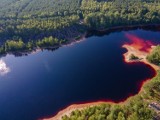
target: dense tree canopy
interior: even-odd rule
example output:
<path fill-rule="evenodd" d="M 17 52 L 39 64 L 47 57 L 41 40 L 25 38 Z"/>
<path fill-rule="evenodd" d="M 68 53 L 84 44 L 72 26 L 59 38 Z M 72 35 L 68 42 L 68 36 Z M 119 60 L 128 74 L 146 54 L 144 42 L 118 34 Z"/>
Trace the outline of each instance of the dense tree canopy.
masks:
<path fill-rule="evenodd" d="M 148 61 L 157 65 L 160 65 L 160 45 L 158 45 L 158 46 L 154 48 L 152 52 L 147 56 Z"/>
<path fill-rule="evenodd" d="M 94 0 L 83 0 L 81 8 L 84 14 L 84 19 L 86 24 L 90 27 L 102 28 L 106 28 L 114 26 L 131 25 L 138 24 L 157 23 L 160 21 L 159 14 L 160 16 L 160 6 L 158 1 L 150 0 L 151 1 L 142 0 L 144 1 L 138 0 L 119 0 L 104 2 L 98 2 Z"/>
<path fill-rule="evenodd" d="M 17 17 L 22 18 L 28 18 L 37 16 L 42 17 L 61 15 L 73 14 L 74 13 L 79 9 L 81 2 L 81 0 L 1 0 L 0 8 L 1 6 L 0 13 L 0 17 L 5 18 L 15 18 Z"/>
<path fill-rule="evenodd" d="M 1 0 L 0 8 L 0 30 L 1 46 L 7 40 L 17 40 L 21 39 L 25 44 L 29 41 L 33 41 L 35 42 L 45 37 L 49 37 L 51 36 L 60 40 L 63 39 L 79 38 L 87 29 L 105 29 L 117 26 L 135 25 L 146 24 L 159 24 L 160 20 L 160 0 Z"/>

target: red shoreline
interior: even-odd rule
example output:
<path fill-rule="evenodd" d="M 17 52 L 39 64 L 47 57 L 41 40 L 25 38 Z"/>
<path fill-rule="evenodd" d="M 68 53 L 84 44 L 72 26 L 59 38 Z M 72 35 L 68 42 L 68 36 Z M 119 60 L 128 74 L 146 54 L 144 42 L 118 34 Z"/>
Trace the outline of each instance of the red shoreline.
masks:
<path fill-rule="evenodd" d="M 48 118 L 44 118 L 43 120 L 61 120 L 61 117 L 65 115 L 70 115 L 71 112 L 77 109 L 79 110 L 84 109 L 84 108 L 98 105 L 103 104 L 123 104 L 127 102 L 128 100 L 129 99 L 134 96 L 140 93 L 143 89 L 143 85 L 147 82 L 149 81 L 157 75 L 157 72 L 156 72 L 159 68 L 159 67 L 150 63 L 146 60 L 146 55 L 149 53 L 144 53 L 144 50 L 143 52 L 135 48 L 132 49 L 132 46 L 131 46 L 127 44 L 123 45 L 122 47 L 126 49 L 128 51 L 124 54 L 123 55 L 123 61 L 127 64 L 133 64 L 139 62 L 145 64 L 146 66 L 150 68 L 153 73 L 150 73 L 153 75 L 149 77 L 151 78 L 149 78 L 142 80 L 138 83 L 137 84 L 138 92 L 134 94 L 129 93 L 124 99 L 116 101 L 112 100 L 102 100 L 86 102 L 81 102 L 73 104 L 69 106 L 64 109 L 61 110 L 53 117 L 52 118 L 48 116 Z M 144 58 L 141 60 L 137 60 L 131 61 L 128 59 L 130 54 L 132 53 L 135 53 L 136 56 L 140 58 Z"/>
<path fill-rule="evenodd" d="M 46 118 L 40 119 L 43 120 L 61 120 L 60 118 L 65 115 L 68 111 L 69 110 L 70 112 L 68 113 L 70 113 L 75 110 L 78 109 L 80 110 L 85 108 L 98 105 L 103 104 L 125 104 L 128 100 L 129 99 L 132 97 L 133 97 L 138 94 L 143 90 L 143 85 L 147 82 L 149 81 L 157 75 L 157 73 L 155 69 L 150 65 L 140 61 L 142 63 L 146 65 L 151 68 L 153 73 L 154 71 L 153 76 L 153 77 L 143 80 L 137 84 L 137 88 L 139 89 L 137 93 L 135 94 L 130 94 L 125 98 L 121 100 L 117 101 L 111 100 L 107 99 L 109 100 L 100 100 L 96 101 L 84 102 L 80 102 L 70 105 L 69 106 L 65 108 L 60 110 L 53 118 L 53 116 L 49 116 Z M 136 62 L 126 62 L 125 60 L 125 56 L 124 58 L 124 62 L 128 64 L 133 64 L 138 62 L 134 61 Z M 71 109 L 73 110 L 70 110 Z"/>
<path fill-rule="evenodd" d="M 112 104 L 110 105 L 114 104 L 118 104 L 121 105 L 126 103 L 128 100 L 129 99 L 140 93 L 143 89 L 143 85 L 147 82 L 151 80 L 153 78 L 148 78 L 150 79 L 142 80 L 142 82 L 138 83 L 139 87 L 139 89 L 137 93 L 133 95 L 134 94 L 130 94 L 123 100 L 119 100 L 121 101 L 117 102 L 113 100 L 101 100 L 95 101 L 85 102 L 81 102 L 70 105 L 69 106 L 65 108 L 60 110 L 53 118 L 53 116 L 49 116 L 45 118 L 41 119 L 38 120 L 61 120 L 60 118 L 67 114 L 68 111 L 69 113 L 69 115 L 72 111 L 76 110 L 80 110 L 85 109 L 85 108 L 99 105 L 104 104 Z M 153 77 L 154 78 L 157 74 L 156 70 L 155 73 Z M 71 109 L 73 110 L 70 110 Z"/>

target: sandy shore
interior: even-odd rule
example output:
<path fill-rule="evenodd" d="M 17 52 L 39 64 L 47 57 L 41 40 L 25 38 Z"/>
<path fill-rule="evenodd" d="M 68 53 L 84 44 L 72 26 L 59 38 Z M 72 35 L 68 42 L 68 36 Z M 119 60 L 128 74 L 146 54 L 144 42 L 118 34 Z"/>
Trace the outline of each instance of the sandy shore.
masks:
<path fill-rule="evenodd" d="M 61 120 L 62 116 L 66 115 L 69 116 L 70 115 L 72 111 L 85 109 L 85 108 L 94 106 L 107 103 L 111 104 L 115 104 L 117 103 L 109 102 L 91 102 L 93 103 L 79 104 L 74 104 L 68 107 L 61 111 L 55 116 L 51 118 L 45 118 L 40 120 Z"/>
<path fill-rule="evenodd" d="M 142 62 L 149 65 L 155 69 L 156 71 L 159 70 L 160 70 L 160 67 L 147 61 L 146 56 L 147 58 L 148 52 L 140 51 L 133 47 L 129 45 L 123 45 L 122 47 L 128 50 L 127 51 L 125 54 L 123 54 L 125 62 L 129 63 L 134 62 Z M 132 54 L 138 57 L 140 59 L 136 60 L 130 60 L 129 58 L 131 54 Z M 154 47 L 153 45 L 151 50 L 151 52 Z"/>

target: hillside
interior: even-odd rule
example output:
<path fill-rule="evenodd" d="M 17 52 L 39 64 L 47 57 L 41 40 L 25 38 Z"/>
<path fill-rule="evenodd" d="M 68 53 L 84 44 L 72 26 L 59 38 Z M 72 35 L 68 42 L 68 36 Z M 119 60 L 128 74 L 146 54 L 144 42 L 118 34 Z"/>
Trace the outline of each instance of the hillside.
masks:
<path fill-rule="evenodd" d="M 74 13 L 79 9 L 81 2 L 81 0 L 44 0 L 24 0 L 1 0 L 0 8 L 1 6 L 0 13 L 0 17 L 5 18 L 10 17 L 8 18 L 21 17 L 28 17 L 35 16 L 46 17 L 48 14 L 48 16 L 61 14 Z"/>
<path fill-rule="evenodd" d="M 35 47 L 39 47 L 44 46 L 37 46 L 36 42 L 42 40 L 46 37 L 53 37 L 61 41 L 67 41 L 79 38 L 84 35 L 87 30 L 101 30 L 107 29 L 118 26 L 142 25 L 155 24 L 160 24 L 160 4 L 159 0 L 134 0 L 130 1 L 124 0 L 118 1 L 120 0 L 44 0 L 1 0 L 0 19 L 0 39 L 1 37 L 0 46 L 6 46 L 4 45 L 7 40 L 12 41 L 22 41 L 24 44 L 30 42 L 34 45 L 30 45 L 29 49 L 33 49 Z M 8 50 L 3 47 L 2 51 L 8 52 Z M 49 44 L 43 43 L 45 47 L 50 45 Z M 61 42 L 57 43 L 61 45 Z M 52 44 L 49 46 L 54 46 Z"/>

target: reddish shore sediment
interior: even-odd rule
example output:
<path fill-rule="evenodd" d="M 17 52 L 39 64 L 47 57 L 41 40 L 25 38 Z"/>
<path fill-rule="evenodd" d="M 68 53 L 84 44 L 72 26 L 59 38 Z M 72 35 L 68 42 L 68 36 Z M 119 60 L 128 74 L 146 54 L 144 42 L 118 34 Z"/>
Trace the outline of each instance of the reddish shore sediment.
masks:
<path fill-rule="evenodd" d="M 128 63 L 133 62 L 142 62 L 148 65 L 149 65 L 157 71 L 158 70 L 160 70 L 160 67 L 147 61 L 147 59 L 146 59 L 148 54 L 153 50 L 155 46 L 154 43 L 153 43 L 149 40 L 145 40 L 141 38 L 140 38 L 137 36 L 130 34 L 125 34 L 126 38 L 130 39 L 129 40 L 129 43 L 124 44 L 122 47 L 126 49 L 127 51 L 124 55 L 123 53 L 124 59 L 124 61 Z M 134 60 L 130 60 L 130 58 L 131 54 L 132 54 L 137 57 L 140 59 Z"/>
<path fill-rule="evenodd" d="M 59 112 L 58 113 L 58 114 L 51 118 L 45 118 L 41 120 L 61 120 L 61 118 L 65 115 L 69 116 L 70 115 L 72 111 L 76 110 L 80 110 L 85 109 L 85 108 L 94 106 L 106 103 L 113 104 L 117 104 L 113 102 L 94 102 L 90 103 L 80 104 L 75 104 L 71 105 L 63 110 Z"/>
<path fill-rule="evenodd" d="M 148 53 L 146 52 L 140 51 L 129 45 L 123 45 L 122 47 L 127 49 L 127 51 L 124 55 L 123 53 L 125 62 L 129 63 L 134 62 L 142 62 L 149 65 L 157 71 L 158 70 L 160 70 L 160 68 L 157 66 L 153 64 L 148 62 L 146 59 L 146 57 Z M 70 115 L 72 111 L 76 110 L 80 110 L 85 109 L 85 108 L 94 106 L 106 103 L 113 104 L 121 104 L 125 102 L 126 101 L 118 103 L 116 103 L 107 101 L 105 102 L 95 102 L 83 104 L 74 104 L 66 108 L 58 113 L 58 114 L 51 118 L 46 118 L 42 120 L 61 120 L 62 116 L 66 115 L 68 116 Z M 135 61 L 131 60 L 129 60 L 129 56 L 132 54 L 133 54 L 139 58 L 141 59 Z M 144 85 L 144 82 L 143 83 Z"/>
<path fill-rule="evenodd" d="M 147 58 L 148 53 L 143 51 L 140 51 L 129 45 L 123 45 L 122 47 L 127 49 L 127 52 L 124 54 L 123 54 L 125 62 L 129 63 L 134 62 L 142 62 L 149 65 L 157 71 L 158 70 L 160 70 L 160 67 L 147 61 L 146 56 Z M 130 55 L 132 54 L 138 57 L 140 59 L 136 60 L 130 60 Z M 151 47 L 154 48 L 154 46 Z"/>
<path fill-rule="evenodd" d="M 152 51 L 154 47 L 149 41 L 145 42 L 144 43 L 143 39 L 139 38 L 136 36 L 128 34 L 126 34 L 126 37 L 129 39 L 131 43 L 127 43 L 122 46 L 124 48 L 128 51 L 127 52 L 123 54 L 124 58 L 124 61 L 127 63 L 138 62 L 142 62 L 152 67 L 155 71 L 160 70 L 160 67 L 149 62 L 148 62 L 146 58 L 148 54 Z M 94 106 L 99 105 L 104 103 L 115 104 L 122 104 L 126 102 L 128 100 L 124 101 L 123 101 L 119 103 L 109 102 L 110 101 L 102 102 L 95 102 L 83 104 L 74 104 L 66 108 L 58 113 L 58 114 L 51 118 L 45 118 L 42 120 L 61 120 L 62 116 L 66 115 L 68 116 L 70 115 L 72 111 L 76 110 L 80 110 L 85 109 L 85 108 Z M 132 54 L 138 57 L 140 59 L 134 60 L 130 60 L 130 55 Z M 143 83 L 144 85 L 144 82 Z"/>

